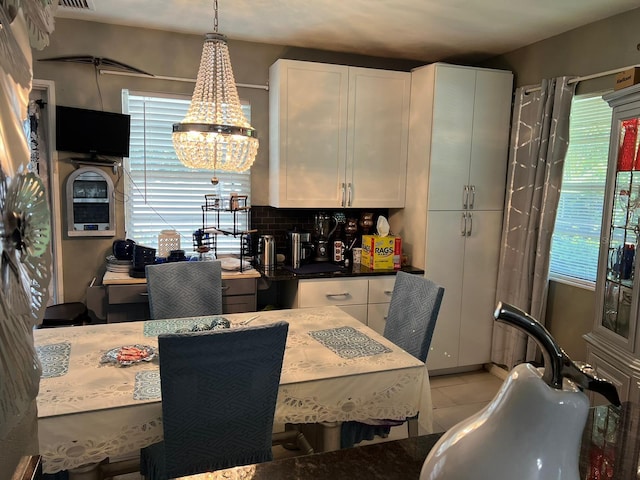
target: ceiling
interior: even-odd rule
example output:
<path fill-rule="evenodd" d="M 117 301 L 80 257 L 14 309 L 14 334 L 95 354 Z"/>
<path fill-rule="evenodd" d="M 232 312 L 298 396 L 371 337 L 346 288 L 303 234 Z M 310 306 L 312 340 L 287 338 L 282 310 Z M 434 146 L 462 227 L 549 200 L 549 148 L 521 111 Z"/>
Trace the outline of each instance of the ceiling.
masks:
<path fill-rule="evenodd" d="M 219 0 L 219 31 L 231 39 L 377 56 L 426 61 L 462 59 L 469 61 L 480 61 L 489 57 L 502 54 L 590 23 L 640 7 L 638 0 L 317 0 Z M 196 34 L 202 34 L 213 31 L 213 0 L 59 0 L 62 5 L 80 5 L 84 8 L 59 7 L 55 16 L 60 17 Z"/>

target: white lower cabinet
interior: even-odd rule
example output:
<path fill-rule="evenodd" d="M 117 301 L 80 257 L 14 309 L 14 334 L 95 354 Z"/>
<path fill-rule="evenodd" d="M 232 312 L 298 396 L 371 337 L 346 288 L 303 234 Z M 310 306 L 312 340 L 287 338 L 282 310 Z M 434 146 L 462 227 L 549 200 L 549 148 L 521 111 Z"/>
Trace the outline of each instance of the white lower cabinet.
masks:
<path fill-rule="evenodd" d="M 502 211 L 473 211 L 474 224 L 470 236 L 460 235 L 460 212 L 438 211 L 430 212 L 427 239 L 426 277 L 445 288 L 444 295 L 426 363 L 430 370 L 438 370 L 490 363 L 493 322 L 493 313 L 495 306 L 496 285 L 502 218 Z"/>
<path fill-rule="evenodd" d="M 613 358 L 603 355 L 600 349 L 596 350 L 591 344 L 587 343 L 587 363 L 593 367 L 596 371 L 598 376 L 611 382 L 615 387 L 622 402 L 631 401 L 637 402 L 640 397 L 640 379 L 634 376 L 633 372 L 622 362 L 617 361 Z M 597 405 L 609 403 L 605 398 L 589 391 L 593 404 Z M 637 371 L 635 375 L 640 375 Z"/>
<path fill-rule="evenodd" d="M 324 279 L 302 279 L 297 282 L 297 287 L 293 286 L 288 295 L 289 299 L 286 303 L 293 308 L 303 308 L 333 305 L 337 306 L 382 335 L 396 275 L 389 276 L 336 278 Z"/>
<path fill-rule="evenodd" d="M 370 278 L 369 283 L 367 325 L 379 334 L 383 335 L 390 302 L 395 282 L 395 275 L 388 277 L 380 277 Z"/>

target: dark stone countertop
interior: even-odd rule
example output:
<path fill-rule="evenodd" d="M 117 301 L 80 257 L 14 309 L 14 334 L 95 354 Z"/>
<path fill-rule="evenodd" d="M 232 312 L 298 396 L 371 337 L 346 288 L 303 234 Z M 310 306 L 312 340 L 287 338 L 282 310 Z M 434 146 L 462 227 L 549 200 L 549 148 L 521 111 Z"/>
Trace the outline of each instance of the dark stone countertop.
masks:
<path fill-rule="evenodd" d="M 329 263 L 310 263 L 303 266 L 294 272 L 289 267 L 282 265 L 278 265 L 275 269 L 266 271 L 260 266 L 254 267 L 266 280 L 279 281 L 297 279 L 332 278 L 395 275 L 398 271 L 402 271 L 413 274 L 424 274 L 424 270 L 411 266 L 407 266 L 403 267 L 398 270 L 391 269 L 387 270 L 374 270 L 358 264 L 350 268 L 345 268 Z M 336 269 L 333 271 L 323 271 L 323 270 Z"/>
<path fill-rule="evenodd" d="M 263 480 L 298 480 L 302 479 L 331 480 L 352 480 L 356 479 L 381 480 L 401 480 L 418 479 L 425 458 L 442 433 L 423 436 L 371 445 L 309 455 L 305 455 L 252 465 L 233 468 L 207 473 L 206 480 L 238 480 L 242 479 Z M 186 480 L 193 477 L 181 477 Z M 193 478 L 200 480 L 200 475 Z"/>
<path fill-rule="evenodd" d="M 424 460 L 442 433 L 416 437 L 365 446 L 289 458 L 258 464 L 231 468 L 206 474 L 206 480 L 236 479 L 269 480 L 296 480 L 310 478 L 317 480 L 349 480 L 353 479 L 388 480 L 418 480 Z M 612 479 L 627 480 L 636 478 L 640 460 L 640 434 L 638 426 L 640 410 L 636 404 L 624 403 L 620 409 L 609 405 L 591 408 L 583 434 L 579 460 L 580 478 L 592 480 L 601 479 Z M 184 480 L 192 478 L 183 476 Z M 205 477 L 197 476 L 198 480 Z"/>

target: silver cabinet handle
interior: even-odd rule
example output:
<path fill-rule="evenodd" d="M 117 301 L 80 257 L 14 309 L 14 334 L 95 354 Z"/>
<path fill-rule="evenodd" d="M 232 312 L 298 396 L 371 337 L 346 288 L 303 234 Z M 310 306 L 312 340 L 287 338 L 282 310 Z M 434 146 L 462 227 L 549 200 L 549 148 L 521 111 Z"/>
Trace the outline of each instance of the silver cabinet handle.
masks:
<path fill-rule="evenodd" d="M 342 183 L 341 184 L 342 194 L 342 198 L 341 203 L 342 207 L 345 207 L 346 205 L 346 187 L 344 182 Z"/>
<path fill-rule="evenodd" d="M 471 199 L 469 203 L 469 209 L 472 210 L 474 209 L 475 195 L 475 185 L 471 185 L 470 184 L 469 189 L 471 193 Z"/>
<path fill-rule="evenodd" d="M 229 286 L 222 286 L 221 289 L 223 292 L 229 289 L 231 287 Z"/>
<path fill-rule="evenodd" d="M 470 211 L 467 216 L 468 220 L 469 220 L 468 225 L 468 229 L 466 235 L 468 237 L 470 237 L 472 233 L 473 223 L 472 214 Z"/>
<path fill-rule="evenodd" d="M 347 292 L 342 292 L 344 293 L 328 293 L 324 295 L 328 298 L 337 297 L 349 297 L 351 293 Z"/>
<path fill-rule="evenodd" d="M 463 209 L 467 210 L 468 206 L 469 191 L 469 187 L 468 185 L 464 185 L 463 190 Z"/>
<path fill-rule="evenodd" d="M 149 293 L 148 295 L 148 292 L 142 292 L 138 294 L 141 296 L 148 297 Z"/>
<path fill-rule="evenodd" d="M 350 181 L 348 184 L 348 195 L 347 206 L 350 207 L 352 206 L 352 184 Z"/>
<path fill-rule="evenodd" d="M 466 226 L 466 222 L 467 214 L 466 212 L 462 212 L 461 217 L 461 236 L 466 236 L 467 229 Z"/>
<path fill-rule="evenodd" d="M 392 290 L 386 290 L 385 289 L 384 294 L 391 296 L 393 292 Z"/>

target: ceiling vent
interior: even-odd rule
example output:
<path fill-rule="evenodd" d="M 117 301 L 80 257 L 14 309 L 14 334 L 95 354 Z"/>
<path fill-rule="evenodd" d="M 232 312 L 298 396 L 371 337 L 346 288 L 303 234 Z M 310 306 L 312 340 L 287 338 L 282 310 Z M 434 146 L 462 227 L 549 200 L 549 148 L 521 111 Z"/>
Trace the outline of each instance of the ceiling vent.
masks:
<path fill-rule="evenodd" d="M 59 0 L 58 3 L 59 8 L 65 9 L 82 10 L 91 11 L 95 11 L 94 0 Z"/>

